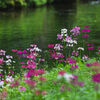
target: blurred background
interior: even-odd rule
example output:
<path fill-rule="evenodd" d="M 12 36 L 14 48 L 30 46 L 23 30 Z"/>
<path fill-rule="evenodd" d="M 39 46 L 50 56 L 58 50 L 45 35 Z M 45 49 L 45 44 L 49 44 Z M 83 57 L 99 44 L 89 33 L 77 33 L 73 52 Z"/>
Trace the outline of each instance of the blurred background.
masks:
<path fill-rule="evenodd" d="M 100 45 L 100 0 L 0 0 L 0 49 L 6 50 L 10 52 L 12 48 L 13 49 L 24 49 L 28 47 L 32 43 L 36 43 L 39 47 L 43 49 L 47 49 L 47 45 L 52 43 L 56 43 L 56 35 L 60 33 L 60 31 L 62 28 L 66 28 L 69 30 L 75 26 L 78 25 L 83 28 L 85 26 L 90 26 L 91 31 L 90 33 L 90 37 L 89 41 L 95 44 L 96 45 Z"/>

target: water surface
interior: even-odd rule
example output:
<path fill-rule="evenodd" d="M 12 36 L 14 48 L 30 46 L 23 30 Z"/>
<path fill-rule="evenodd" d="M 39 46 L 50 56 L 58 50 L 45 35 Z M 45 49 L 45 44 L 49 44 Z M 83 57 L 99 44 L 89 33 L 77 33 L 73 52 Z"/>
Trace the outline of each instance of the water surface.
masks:
<path fill-rule="evenodd" d="M 92 29 L 90 33 L 90 41 L 96 44 L 97 45 L 99 45 L 100 41 L 100 3 L 98 2 L 93 1 L 89 2 L 81 2 L 73 3 L 69 5 L 65 4 L 59 5 L 54 5 L 46 7 L 46 6 L 40 8 L 30 9 L 26 9 L 19 11 L 4 12 L 0 12 L 0 49 L 3 49 L 9 51 L 13 48 L 25 49 L 26 48 L 32 43 L 34 43 L 38 44 L 39 47 L 43 49 L 47 49 L 47 45 L 50 43 L 56 43 L 56 35 L 61 32 L 60 31 L 61 28 L 66 28 L 70 29 L 76 25 L 78 25 L 82 27 L 85 26 L 90 26 L 91 30 Z"/>

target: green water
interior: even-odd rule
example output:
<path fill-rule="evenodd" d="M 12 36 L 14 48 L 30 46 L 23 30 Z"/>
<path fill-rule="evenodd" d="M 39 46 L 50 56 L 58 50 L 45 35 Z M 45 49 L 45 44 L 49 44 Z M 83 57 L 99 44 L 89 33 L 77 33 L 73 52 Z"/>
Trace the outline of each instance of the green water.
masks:
<path fill-rule="evenodd" d="M 49 6 L 45 6 L 40 8 L 30 9 L 25 9 L 20 11 L 0 12 L 0 49 L 3 49 L 9 51 L 9 53 L 12 48 L 26 49 L 31 43 L 35 43 L 38 44 L 39 47 L 43 49 L 46 49 L 48 44 L 51 43 L 56 43 L 56 35 L 61 32 L 60 31 L 61 28 L 66 28 L 70 29 L 74 26 L 76 25 L 80 25 L 81 27 L 86 26 L 90 26 L 91 30 L 92 29 L 90 33 L 90 41 L 96 44 L 97 45 L 99 45 L 100 41 L 100 4 L 98 3 L 94 3 L 92 4 L 91 2 L 87 3 L 82 3 L 78 2 L 73 4 L 67 5 L 68 4 L 63 5 L 59 5 L 53 6 L 55 5 Z"/>

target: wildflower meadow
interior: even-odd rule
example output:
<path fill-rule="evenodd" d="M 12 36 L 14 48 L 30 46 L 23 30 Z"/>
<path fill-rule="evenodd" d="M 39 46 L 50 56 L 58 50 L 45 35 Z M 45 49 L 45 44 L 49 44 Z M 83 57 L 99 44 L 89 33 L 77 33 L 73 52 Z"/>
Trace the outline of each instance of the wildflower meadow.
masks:
<path fill-rule="evenodd" d="M 61 31 L 57 36 L 57 43 L 55 44 L 48 44 L 48 49 L 43 51 L 43 50 L 38 47 L 40 45 L 34 43 L 24 50 L 20 49 L 14 48 L 10 50 L 13 54 L 13 56 L 7 53 L 7 51 L 1 49 L 0 52 L 0 100 L 100 100 L 100 46 L 95 45 L 89 41 L 89 34 L 91 34 L 91 27 L 87 26 L 82 27 L 76 26 L 70 30 L 68 29 L 61 29 Z"/>

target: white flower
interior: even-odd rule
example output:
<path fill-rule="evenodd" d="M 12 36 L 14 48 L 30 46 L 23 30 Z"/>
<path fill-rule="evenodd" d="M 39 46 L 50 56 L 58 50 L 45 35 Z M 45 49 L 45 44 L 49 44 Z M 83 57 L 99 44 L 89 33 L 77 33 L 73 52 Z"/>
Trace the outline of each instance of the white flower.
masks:
<path fill-rule="evenodd" d="M 39 52 L 43 51 L 37 47 L 34 47 L 34 50 Z"/>
<path fill-rule="evenodd" d="M 80 47 L 77 49 L 80 50 L 84 51 L 84 48 Z"/>
<path fill-rule="evenodd" d="M 10 59 L 9 59 L 5 61 L 7 65 L 11 65 L 12 60 Z"/>
<path fill-rule="evenodd" d="M 56 50 L 62 50 L 60 49 L 64 47 L 63 46 L 59 44 L 56 44 L 54 48 Z"/>
<path fill-rule="evenodd" d="M 61 33 L 64 34 L 62 33 L 67 33 L 67 29 L 61 29 Z"/>
<path fill-rule="evenodd" d="M 72 41 L 74 42 L 72 43 L 77 44 L 77 41 L 75 40 Z"/>
<path fill-rule="evenodd" d="M 15 79 L 11 77 L 13 76 L 7 76 L 6 81 L 11 82 L 15 81 L 13 80 Z"/>
<path fill-rule="evenodd" d="M 69 82 L 75 77 L 71 74 L 69 74 L 65 73 L 64 76 L 65 80 Z"/>
<path fill-rule="evenodd" d="M 67 44 L 68 47 L 73 47 L 73 44 Z"/>
<path fill-rule="evenodd" d="M 7 55 L 6 58 L 9 59 L 11 58 L 12 60 L 13 57 L 9 55 Z"/>
<path fill-rule="evenodd" d="M 9 87 L 11 85 L 9 84 L 5 85 Z"/>
<path fill-rule="evenodd" d="M 16 63 L 14 60 L 13 63 Z"/>
<path fill-rule="evenodd" d="M 3 87 L 4 83 L 4 81 L 0 81 L 0 86 Z"/>

